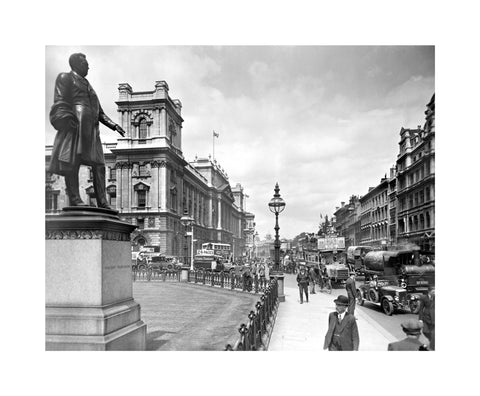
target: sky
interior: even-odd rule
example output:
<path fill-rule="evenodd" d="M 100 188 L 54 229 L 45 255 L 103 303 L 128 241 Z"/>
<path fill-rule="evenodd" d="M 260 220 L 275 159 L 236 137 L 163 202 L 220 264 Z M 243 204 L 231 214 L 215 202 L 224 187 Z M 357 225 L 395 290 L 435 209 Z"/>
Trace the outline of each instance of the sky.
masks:
<path fill-rule="evenodd" d="M 431 46 L 199 46 L 45 46 L 45 144 L 52 144 L 55 132 L 47 117 L 52 103 L 55 78 L 60 72 L 69 71 L 68 58 L 72 52 L 85 53 L 91 67 L 87 77 L 99 96 L 103 109 L 113 120 L 117 121 L 118 83 L 128 82 L 135 92 L 153 90 L 155 81 L 164 80 L 168 83 L 170 97 L 182 101 L 183 133 L 182 151 L 187 161 L 212 154 L 212 130 L 220 134 L 215 141 L 215 158 L 228 174 L 231 187 L 240 182 L 248 196 L 246 210 L 255 214 L 256 228 L 262 239 L 267 233 L 274 234 L 274 216 L 267 207 L 277 181 L 286 206 L 279 218 L 280 238 L 293 238 L 302 232 L 317 232 L 321 215 L 331 217 L 341 202 L 348 202 L 350 195 L 364 195 L 370 186 L 376 186 L 394 164 L 398 153 L 399 132 L 402 127 L 413 128 L 424 124 L 426 105 L 435 91 L 435 49 Z M 101 125 L 102 142 L 115 142 L 117 134 Z"/>

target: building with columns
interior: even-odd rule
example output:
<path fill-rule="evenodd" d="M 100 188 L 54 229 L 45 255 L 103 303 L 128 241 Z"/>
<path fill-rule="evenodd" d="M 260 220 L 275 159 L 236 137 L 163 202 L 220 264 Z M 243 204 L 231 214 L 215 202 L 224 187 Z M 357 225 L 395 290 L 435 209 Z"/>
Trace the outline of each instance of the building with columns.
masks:
<path fill-rule="evenodd" d="M 418 245 L 423 253 L 431 255 L 435 253 L 435 101 L 434 94 L 427 105 L 425 126 L 412 129 L 401 128 L 400 133 L 399 152 L 396 162 L 396 166 L 390 169 L 390 177 L 385 176 L 376 187 L 371 187 L 367 193 L 359 199 L 360 205 L 360 214 L 356 216 L 360 221 L 355 222 L 352 209 L 352 198 L 347 206 L 342 202 L 342 207 L 337 207 L 335 214 L 337 222 L 336 228 L 338 233 L 350 239 L 355 235 L 355 244 L 376 246 L 389 245 L 404 245 L 411 243 Z M 360 236 L 356 231 L 359 224 L 361 228 Z"/>
<path fill-rule="evenodd" d="M 135 92 L 128 83 L 119 84 L 119 98 L 117 102 L 119 117 L 119 123 L 126 132 L 125 137 L 118 138 L 117 143 L 103 144 L 106 166 L 107 197 L 112 208 L 117 210 L 121 219 L 137 226 L 132 235 L 132 243 L 135 251 L 143 245 L 158 246 L 161 253 L 181 257 L 186 255 L 185 229 L 179 219 L 187 212 L 193 219 L 194 249 L 199 249 L 204 242 L 219 242 L 231 244 L 234 256 L 238 257 L 244 255 L 246 220 L 244 189 L 239 183 L 232 189 L 226 172 L 214 158 L 197 158 L 189 163 L 182 154 L 182 105 L 180 100 L 170 98 L 168 84 L 164 81 L 156 81 L 153 91 Z M 63 178 L 46 173 L 46 212 L 55 213 L 68 204 Z M 82 166 L 80 173 L 80 193 L 85 202 L 94 204 L 93 183 L 89 168 Z M 52 146 L 46 146 L 46 163 L 49 163 Z"/>
<path fill-rule="evenodd" d="M 435 237 L 435 94 L 427 105 L 425 126 L 414 129 L 401 129 L 400 133 L 399 152 L 397 159 L 397 238 L 399 243 L 416 243 L 425 253 L 434 253 Z"/>

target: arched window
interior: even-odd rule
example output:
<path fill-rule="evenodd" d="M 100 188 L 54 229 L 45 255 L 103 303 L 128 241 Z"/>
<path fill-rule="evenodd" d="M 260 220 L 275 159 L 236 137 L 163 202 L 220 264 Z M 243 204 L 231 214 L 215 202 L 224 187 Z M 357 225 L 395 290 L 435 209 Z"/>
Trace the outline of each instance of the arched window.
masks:
<path fill-rule="evenodd" d="M 142 118 L 139 123 L 139 139 L 146 139 L 148 136 L 148 127 L 145 118 Z"/>

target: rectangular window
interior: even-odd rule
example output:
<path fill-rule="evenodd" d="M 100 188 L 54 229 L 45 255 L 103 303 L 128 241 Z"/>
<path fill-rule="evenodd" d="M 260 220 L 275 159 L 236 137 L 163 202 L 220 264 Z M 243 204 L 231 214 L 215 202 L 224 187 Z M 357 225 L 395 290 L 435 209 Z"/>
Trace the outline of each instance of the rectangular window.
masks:
<path fill-rule="evenodd" d="M 144 229 L 145 227 L 145 220 L 143 219 L 137 219 L 137 225 L 139 229 Z"/>
<path fill-rule="evenodd" d="M 425 192 L 425 199 L 427 202 L 430 201 L 431 197 L 430 199 L 430 188 L 428 187 L 426 187 Z"/>
<path fill-rule="evenodd" d="M 425 164 L 425 174 L 426 176 L 430 175 L 430 161 L 427 161 Z"/>
<path fill-rule="evenodd" d="M 116 207 L 116 193 L 110 193 L 109 196 L 110 200 L 109 201 L 110 207 L 111 205 L 113 209 L 114 208 Z"/>
<path fill-rule="evenodd" d="M 109 179 L 112 180 L 116 180 L 116 169 L 114 167 L 110 167 L 112 168 L 109 168 Z"/>
<path fill-rule="evenodd" d="M 145 208 L 146 206 L 146 191 L 139 190 L 137 193 L 138 195 L 138 207 L 141 208 Z"/>

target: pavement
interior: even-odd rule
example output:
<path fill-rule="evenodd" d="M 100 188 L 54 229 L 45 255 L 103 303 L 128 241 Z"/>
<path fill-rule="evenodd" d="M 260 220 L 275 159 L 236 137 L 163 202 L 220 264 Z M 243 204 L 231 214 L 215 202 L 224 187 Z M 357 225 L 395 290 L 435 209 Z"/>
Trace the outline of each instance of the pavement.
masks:
<path fill-rule="evenodd" d="M 285 282 L 284 292 L 285 296 L 285 302 L 280 303 L 276 320 L 270 340 L 268 351 L 323 351 L 324 338 L 328 328 L 328 314 L 336 309 L 333 301 L 338 293 L 327 294 L 326 292 L 320 292 L 316 286 L 316 294 L 309 294 L 309 303 L 300 304 L 300 300 L 298 288 L 290 286 Z M 386 351 L 390 342 L 398 341 L 398 339 L 373 320 L 364 312 L 362 307 L 356 306 L 355 313 L 359 334 L 359 351 Z"/>

